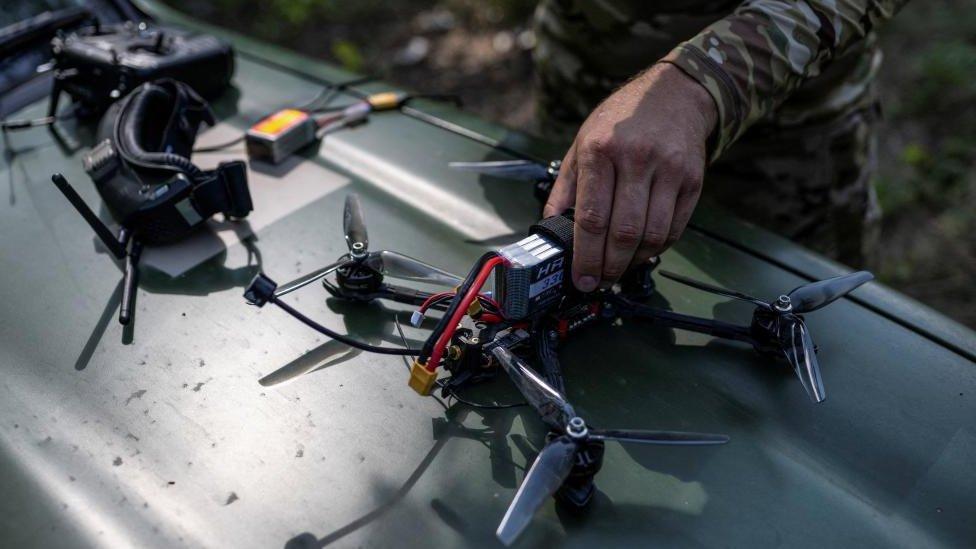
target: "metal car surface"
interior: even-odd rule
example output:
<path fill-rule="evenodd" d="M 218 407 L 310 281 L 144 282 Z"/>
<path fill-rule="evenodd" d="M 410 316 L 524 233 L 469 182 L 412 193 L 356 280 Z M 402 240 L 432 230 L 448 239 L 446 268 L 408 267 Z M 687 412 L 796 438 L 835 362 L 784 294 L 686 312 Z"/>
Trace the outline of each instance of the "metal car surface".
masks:
<path fill-rule="evenodd" d="M 529 185 L 449 171 L 448 161 L 504 157 L 486 146 L 399 114 L 384 113 L 277 168 L 251 166 L 279 179 L 283 194 L 295 180 L 320 181 L 330 189 L 322 199 L 259 231 L 250 248 L 236 244 L 177 279 L 146 271 L 140 286 L 135 324 L 126 330 L 114 322 L 120 269 L 94 246 L 93 234 L 48 181 L 52 172 L 64 172 L 91 205 L 99 202 L 75 152 L 64 152 L 42 131 L 11 135 L 0 169 L 0 283 L 3 311 L 0 322 L 0 544 L 6 546 L 496 546 L 495 528 L 546 433 L 529 409 L 481 411 L 419 397 L 406 387 L 407 374 L 401 359 L 357 353 L 320 337 L 278 310 L 247 308 L 240 294 L 258 266 L 280 282 L 334 260 L 344 249 L 339 226 L 344 194 L 361 194 L 375 242 L 460 273 L 491 246 L 517 239 L 539 212 Z M 548 503 L 519 542 L 519 546 L 966 546 L 976 540 L 976 474 L 976 343 L 972 332 L 874 283 L 806 319 L 818 342 L 828 400 L 814 406 L 785 365 L 763 359 L 744 346 L 632 323 L 592 326 L 560 348 L 570 397 L 595 425 L 727 433 L 729 445 L 709 448 L 608 448 L 595 504 L 583 514 L 569 514 Z M 683 240 L 662 258 L 668 269 L 768 298 L 841 268 L 788 242 L 704 208 Z M 216 105 L 224 126 L 240 129 L 277 108 L 311 97 L 326 82 L 349 77 L 335 68 L 231 35 L 239 54 L 234 91 Z M 399 344 L 391 308 L 335 303 L 314 285 L 292 297 L 311 316 L 369 340 Z M 676 310 L 745 323 L 751 309 L 658 278 L 659 302 Z M 420 107 L 542 157 L 553 156 L 555 148 L 435 104 Z M 470 391 L 470 398 L 517 399 L 506 379 Z M 199 26 L 155 4 L 146 5 L 162 19 Z M 232 150 L 195 159 L 207 164 L 244 154 Z M 20 114 L 30 117 L 44 111 L 38 102 Z M 407 339 L 417 341 L 424 334 L 406 326 Z"/>

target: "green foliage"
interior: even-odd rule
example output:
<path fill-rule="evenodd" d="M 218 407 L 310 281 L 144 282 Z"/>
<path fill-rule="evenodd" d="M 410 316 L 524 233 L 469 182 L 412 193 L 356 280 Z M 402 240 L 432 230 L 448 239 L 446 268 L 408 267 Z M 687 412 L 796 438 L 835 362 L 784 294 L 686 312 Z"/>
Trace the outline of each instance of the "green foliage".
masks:
<path fill-rule="evenodd" d="M 338 40 L 332 43 L 332 52 L 335 57 L 341 64 L 345 68 L 351 71 L 355 72 L 362 71 L 364 64 L 363 57 L 358 48 L 353 42 L 346 40 Z"/>
<path fill-rule="evenodd" d="M 906 115 L 912 115 L 928 117 L 947 114 L 965 105 L 972 106 L 972 101 L 976 99 L 976 46 L 964 40 L 954 40 L 942 43 L 935 42 L 922 51 L 917 62 L 917 75 L 915 85 L 908 89 L 905 99 Z"/>

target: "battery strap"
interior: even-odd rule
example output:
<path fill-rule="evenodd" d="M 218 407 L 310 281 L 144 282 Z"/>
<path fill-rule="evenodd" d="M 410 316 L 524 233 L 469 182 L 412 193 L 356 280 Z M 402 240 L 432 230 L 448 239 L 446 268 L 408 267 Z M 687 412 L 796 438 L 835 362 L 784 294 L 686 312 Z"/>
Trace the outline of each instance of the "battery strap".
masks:
<path fill-rule="evenodd" d="M 569 215 L 562 214 L 546 218 L 531 226 L 529 232 L 531 234 L 541 234 L 552 241 L 557 243 L 565 251 L 567 258 L 571 255 L 573 248 L 574 221 Z"/>
<path fill-rule="evenodd" d="M 193 190 L 193 202 L 198 214 L 205 219 L 217 213 L 221 213 L 232 218 L 244 218 L 253 210 L 253 206 L 247 183 L 246 169 L 244 161 L 222 162 L 216 169 L 206 171 Z"/>

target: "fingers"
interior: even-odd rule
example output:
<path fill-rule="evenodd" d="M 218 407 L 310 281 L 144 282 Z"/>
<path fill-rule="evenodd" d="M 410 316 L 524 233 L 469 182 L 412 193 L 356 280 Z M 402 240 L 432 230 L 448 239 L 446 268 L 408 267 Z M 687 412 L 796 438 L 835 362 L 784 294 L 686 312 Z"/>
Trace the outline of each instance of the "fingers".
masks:
<path fill-rule="evenodd" d="M 645 261 L 651 257 L 658 255 L 664 250 L 669 236 L 676 201 L 678 194 L 678 184 L 672 178 L 672 174 L 662 173 L 655 177 L 650 194 L 650 200 L 646 203 L 645 220 L 645 225 L 638 250 L 634 257 L 635 263 Z"/>
<path fill-rule="evenodd" d="M 700 196 L 702 173 L 700 169 L 671 168 L 661 169 L 655 177 L 647 210 L 647 217 L 642 241 L 634 257 L 633 264 L 638 264 L 662 253 L 681 237 L 688 223 Z"/>
<path fill-rule="evenodd" d="M 610 221 L 614 197 L 615 179 L 614 167 L 609 158 L 596 147 L 580 147 L 576 154 L 577 182 L 573 266 L 573 283 L 581 292 L 590 292 L 597 288 L 603 273 L 604 248 Z"/>
<path fill-rule="evenodd" d="M 615 164 L 617 176 L 615 187 L 610 224 L 606 239 L 601 278 L 599 286 L 605 288 L 610 286 L 620 278 L 631 263 L 644 234 L 651 191 L 652 171 L 650 158 L 632 156 L 619 164 Z"/>
<path fill-rule="evenodd" d="M 575 140 L 564 158 L 559 169 L 559 173 L 543 210 L 543 217 L 549 217 L 560 214 L 575 204 L 577 190 L 576 157 L 576 145 Z"/>
<path fill-rule="evenodd" d="M 666 248 L 679 240 L 688 224 L 696 206 L 701 193 L 702 184 L 700 175 L 698 178 L 688 182 L 683 186 L 681 191 L 678 196 L 675 207 L 674 215 L 672 219 L 669 237 L 666 243 Z"/>

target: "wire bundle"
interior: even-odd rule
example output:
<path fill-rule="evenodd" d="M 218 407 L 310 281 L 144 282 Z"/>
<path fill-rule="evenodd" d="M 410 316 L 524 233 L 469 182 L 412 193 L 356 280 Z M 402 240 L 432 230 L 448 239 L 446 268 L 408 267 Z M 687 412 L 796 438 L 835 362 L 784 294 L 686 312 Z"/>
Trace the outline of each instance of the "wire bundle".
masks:
<path fill-rule="evenodd" d="M 425 343 L 418 360 L 422 364 L 430 371 L 435 371 L 445 350 L 462 318 L 479 294 L 481 289 L 494 269 L 504 261 L 494 252 L 490 252 L 481 257 L 478 262 L 458 289 L 457 296 L 464 296 L 460 299 L 453 299 L 451 305 Z"/>
<path fill-rule="evenodd" d="M 446 303 L 449 307 L 456 295 L 454 291 L 432 294 L 411 316 L 411 324 L 415 327 L 419 327 L 425 317 L 428 310 L 435 308 Z M 480 293 L 477 298 L 484 312 L 478 319 L 485 322 L 492 323 L 500 322 L 504 317 L 499 304 L 486 293 Z"/>

